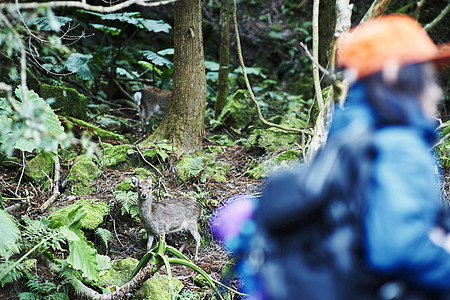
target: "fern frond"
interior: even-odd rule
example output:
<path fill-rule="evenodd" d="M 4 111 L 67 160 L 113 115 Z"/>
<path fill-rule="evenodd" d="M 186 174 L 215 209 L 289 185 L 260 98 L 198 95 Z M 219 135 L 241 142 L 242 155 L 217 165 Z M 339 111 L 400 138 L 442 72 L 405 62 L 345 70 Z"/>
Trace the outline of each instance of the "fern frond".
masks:
<path fill-rule="evenodd" d="M 23 292 L 19 294 L 18 297 L 19 300 L 36 300 L 40 299 L 39 295 L 37 295 L 31 292 Z"/>
<path fill-rule="evenodd" d="M 30 261 L 25 261 L 23 264 L 19 264 L 5 275 L 0 282 L 0 283 L 2 287 L 3 288 L 5 284 L 9 283 L 14 282 L 22 278 L 26 273 L 28 271 L 31 269 L 35 262 L 35 260 L 29 260 Z M 5 270 L 9 268 L 17 262 L 14 260 L 9 260 L 1 263 L 0 264 L 0 272 L 1 274 L 3 270 Z M 31 261 L 34 263 L 29 262 Z"/>
<path fill-rule="evenodd" d="M 106 248 L 108 247 L 108 243 L 110 239 L 111 239 L 113 235 L 112 234 L 109 230 L 102 228 L 101 229 L 100 227 L 96 229 L 95 233 L 100 237 L 104 244 L 105 244 Z"/>
<path fill-rule="evenodd" d="M 12 255 L 20 253 L 20 246 L 17 242 L 20 235 L 20 232 L 14 221 L 10 215 L 4 210 L 0 210 L 0 256 L 4 256 L 7 261 Z"/>

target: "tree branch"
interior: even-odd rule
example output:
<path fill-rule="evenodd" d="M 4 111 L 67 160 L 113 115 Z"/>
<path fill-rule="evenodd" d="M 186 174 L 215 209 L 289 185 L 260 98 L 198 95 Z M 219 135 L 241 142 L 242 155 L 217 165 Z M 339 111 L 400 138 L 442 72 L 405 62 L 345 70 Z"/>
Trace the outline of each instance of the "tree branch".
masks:
<path fill-rule="evenodd" d="M 11 3 L 0 3 L 0 9 L 18 10 L 20 9 L 24 10 L 42 8 L 40 7 L 56 8 L 67 7 L 84 9 L 87 10 L 102 13 L 108 13 L 115 12 L 135 4 L 147 7 L 154 7 L 173 3 L 179 0 L 166 0 L 155 2 L 150 2 L 150 0 L 129 0 L 118 4 L 107 7 L 91 5 L 86 3 L 85 1 L 59 1 L 41 2 L 19 3 L 15 4 Z"/>
<path fill-rule="evenodd" d="M 424 27 L 425 31 L 429 31 L 437 24 L 442 20 L 447 13 L 449 13 L 450 9 L 450 2 L 435 19 Z"/>

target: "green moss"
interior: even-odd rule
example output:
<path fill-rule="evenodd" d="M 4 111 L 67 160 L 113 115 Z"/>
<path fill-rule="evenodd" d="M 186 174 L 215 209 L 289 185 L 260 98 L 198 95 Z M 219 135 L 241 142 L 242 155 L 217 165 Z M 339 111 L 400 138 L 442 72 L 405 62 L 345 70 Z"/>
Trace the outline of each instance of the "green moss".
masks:
<path fill-rule="evenodd" d="M 58 110 L 60 114 L 74 117 L 78 119 L 87 120 L 87 98 L 82 94 L 78 93 L 75 89 L 61 86 L 54 86 L 46 84 L 41 84 L 39 94 L 42 98 L 46 99 L 51 98 L 55 99 L 55 102 L 51 104 L 52 108 Z"/>
<path fill-rule="evenodd" d="M 37 156 L 32 159 L 26 164 L 25 173 L 25 174 L 33 180 L 33 182 L 39 185 L 44 183 L 48 178 L 47 176 L 52 177 L 52 162 L 47 161 L 43 155 L 42 154 L 38 154 Z"/>
<path fill-rule="evenodd" d="M 256 109 L 254 104 L 248 94 L 247 90 L 238 90 L 227 103 L 223 109 L 219 117 L 218 116 L 218 121 L 227 127 L 239 130 L 245 129 L 256 117 Z"/>
<path fill-rule="evenodd" d="M 288 150 L 277 155 L 265 161 L 254 168 L 245 173 L 249 175 L 256 179 L 260 179 L 269 176 L 273 172 L 284 168 L 288 168 L 297 165 L 299 162 L 299 156 L 301 155 L 301 151 L 297 150 Z"/>
<path fill-rule="evenodd" d="M 127 179 L 129 178 L 126 179 L 118 184 L 116 187 L 116 191 L 126 191 L 124 192 L 132 191 L 134 188 L 133 184 L 131 183 L 131 179 Z"/>
<path fill-rule="evenodd" d="M 124 169 L 132 167 L 139 163 L 139 158 L 138 154 L 133 145 L 125 144 L 110 147 L 105 149 L 104 154 L 101 160 L 103 166 L 118 169 Z"/>
<path fill-rule="evenodd" d="M 119 259 L 112 263 L 112 268 L 101 277 L 101 285 L 112 287 L 113 286 L 121 286 L 127 282 L 132 272 L 138 263 L 138 260 L 131 258 Z M 169 286 L 169 281 L 167 275 L 161 275 L 157 273 L 145 282 L 140 290 L 138 290 L 135 296 L 139 299 L 145 298 L 154 300 L 165 299 L 170 299 Z M 178 294 L 184 286 L 177 278 L 172 278 L 173 290 L 174 294 Z"/>
<path fill-rule="evenodd" d="M 95 180 L 102 172 L 98 169 L 97 165 L 93 162 L 92 157 L 89 158 L 85 155 L 81 155 L 76 159 L 76 163 L 72 167 L 67 178 L 67 182 L 69 185 L 72 193 L 78 195 L 86 195 L 90 194 L 95 191 L 95 187 L 93 185 Z"/>
<path fill-rule="evenodd" d="M 301 136 L 297 134 L 285 132 L 274 128 L 268 129 L 258 129 L 253 131 L 249 137 L 247 147 L 259 148 L 263 148 L 267 152 L 273 152 L 281 150 L 285 150 L 294 148 L 301 144 Z"/>
<path fill-rule="evenodd" d="M 140 178 L 145 179 L 151 174 L 151 172 L 144 168 L 139 168 L 135 169 L 135 172 L 134 172 L 136 176 Z"/>
<path fill-rule="evenodd" d="M 66 207 L 51 213 L 52 223 L 57 224 L 57 223 L 68 224 L 69 221 L 68 216 L 69 212 L 76 208 L 78 205 L 82 205 L 86 209 L 87 213 L 85 217 L 81 221 L 82 227 L 86 229 L 96 229 L 103 221 L 103 219 L 108 213 L 109 208 L 107 203 L 103 201 L 95 199 L 82 199 L 77 201 L 73 204 L 66 206 Z"/>
<path fill-rule="evenodd" d="M 212 178 L 220 182 L 226 182 L 226 175 L 230 170 L 231 166 L 227 163 L 221 162 L 216 161 L 217 156 L 217 152 L 207 153 L 200 152 L 195 154 L 195 156 L 189 155 L 185 155 L 177 164 L 178 174 L 180 179 L 185 182 L 196 178 L 201 179 Z"/>

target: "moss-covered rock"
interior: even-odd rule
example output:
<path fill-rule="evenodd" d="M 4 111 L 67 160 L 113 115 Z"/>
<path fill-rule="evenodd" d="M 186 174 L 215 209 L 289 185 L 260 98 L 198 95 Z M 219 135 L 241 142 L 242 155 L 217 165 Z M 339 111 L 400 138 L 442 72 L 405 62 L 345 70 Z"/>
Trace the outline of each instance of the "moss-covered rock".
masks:
<path fill-rule="evenodd" d="M 103 222 L 103 218 L 108 214 L 109 209 L 107 203 L 103 201 L 95 199 L 81 199 L 72 204 L 51 213 L 52 223 L 56 224 L 58 223 L 65 224 L 69 224 L 68 214 L 79 205 L 81 205 L 85 208 L 87 213 L 85 217 L 81 220 L 82 228 L 94 230 Z"/>
<path fill-rule="evenodd" d="M 245 173 L 249 175 L 256 179 L 260 179 L 269 176 L 273 172 L 285 168 L 294 167 L 292 166 L 298 165 L 301 152 L 300 150 L 288 150 L 277 155 L 265 161 L 254 168 Z"/>
<path fill-rule="evenodd" d="M 294 148 L 301 144 L 301 137 L 299 134 L 287 132 L 278 129 L 272 128 L 267 129 L 257 129 L 252 132 L 248 139 L 248 143 L 246 145 L 247 148 L 261 148 L 265 150 L 265 152 L 273 152 L 281 150 L 286 150 Z"/>
<path fill-rule="evenodd" d="M 82 94 L 78 93 L 75 89 L 61 86 L 54 86 L 46 84 L 41 84 L 38 94 L 45 99 L 52 98 L 56 100 L 51 105 L 51 107 L 58 110 L 60 114 L 74 117 L 78 119 L 87 120 L 87 98 Z"/>
<path fill-rule="evenodd" d="M 48 180 L 48 177 L 52 178 L 52 162 L 48 161 L 42 154 L 38 154 L 38 155 L 31 159 L 27 164 L 25 170 L 25 174 L 33 180 L 33 182 L 39 185 L 45 183 L 46 180 Z"/>
<path fill-rule="evenodd" d="M 77 157 L 76 162 L 72 167 L 67 178 L 67 183 L 70 188 L 69 190 L 74 194 L 79 195 L 86 195 L 90 194 L 95 191 L 94 181 L 100 176 L 101 172 L 94 161 L 93 162 L 93 157 L 87 157 L 87 155 L 81 155 Z"/>
<path fill-rule="evenodd" d="M 135 172 L 134 172 L 136 176 L 140 178 L 145 179 L 151 174 L 151 172 L 144 168 L 139 168 L 135 169 Z"/>
<path fill-rule="evenodd" d="M 131 258 L 119 259 L 112 263 L 112 268 L 102 276 L 100 284 L 108 287 L 121 286 L 127 282 L 132 272 L 138 263 L 138 260 Z M 169 281 L 167 275 L 160 275 L 157 273 L 145 282 L 140 290 L 138 290 L 135 296 L 139 299 L 143 299 L 145 298 L 154 300 L 167 299 L 171 299 L 169 289 Z M 183 287 L 183 284 L 178 279 L 172 278 L 173 293 L 177 296 Z"/>
<path fill-rule="evenodd" d="M 183 181 L 188 181 L 196 178 L 204 181 L 208 178 L 212 178 L 220 182 L 226 182 L 226 175 L 230 170 L 231 166 L 227 163 L 217 161 L 217 152 L 208 153 L 198 152 L 195 156 L 189 155 L 184 155 L 182 159 L 177 163 L 177 167 L 179 178 Z"/>
<path fill-rule="evenodd" d="M 128 178 L 118 184 L 116 187 L 116 191 L 125 191 L 123 192 L 133 191 L 134 187 L 131 181 L 132 180 Z"/>
<path fill-rule="evenodd" d="M 255 106 L 250 97 L 247 90 L 238 90 L 226 104 L 218 118 L 219 122 L 227 127 L 239 130 L 245 129 L 256 117 L 256 110 Z"/>
<path fill-rule="evenodd" d="M 103 157 L 101 158 L 101 162 L 104 167 L 119 169 L 124 169 L 129 168 L 135 166 L 139 164 L 139 153 L 135 150 L 133 145 L 128 144 L 119 145 L 110 147 L 105 149 Z"/>

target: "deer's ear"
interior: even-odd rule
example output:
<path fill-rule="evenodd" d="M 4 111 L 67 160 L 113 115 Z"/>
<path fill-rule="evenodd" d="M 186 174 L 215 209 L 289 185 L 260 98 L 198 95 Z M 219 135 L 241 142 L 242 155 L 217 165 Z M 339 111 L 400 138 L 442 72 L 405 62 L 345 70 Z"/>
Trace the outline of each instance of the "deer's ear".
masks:
<path fill-rule="evenodd" d="M 147 178 L 148 181 L 149 179 L 152 183 L 152 179 L 153 179 L 151 174 L 149 174 Z"/>
<path fill-rule="evenodd" d="M 132 183 L 137 186 L 139 183 L 139 178 L 133 175 L 131 178 Z"/>

